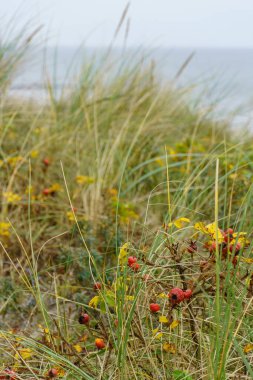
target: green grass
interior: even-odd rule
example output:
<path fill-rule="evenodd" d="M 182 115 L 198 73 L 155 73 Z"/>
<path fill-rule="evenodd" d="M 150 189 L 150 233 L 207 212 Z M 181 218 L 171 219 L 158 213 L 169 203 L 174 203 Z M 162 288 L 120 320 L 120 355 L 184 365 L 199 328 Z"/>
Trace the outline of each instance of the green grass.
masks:
<path fill-rule="evenodd" d="M 207 379 L 252 379 L 253 342 L 252 323 L 253 302 L 252 275 L 252 136 L 242 132 L 236 136 L 228 123 L 215 122 L 207 112 L 188 106 L 186 95 L 188 88 L 181 92 L 158 83 L 154 72 L 145 65 L 119 66 L 109 82 L 106 73 L 109 60 L 98 66 L 93 63 L 85 66 L 70 93 L 63 91 L 60 97 L 56 96 L 51 81 L 47 77 L 48 99 L 47 103 L 12 98 L 8 91 L 20 60 L 29 47 L 30 40 L 20 34 L 20 38 L 0 46 L 0 90 L 2 94 L 0 110 L 1 208 L 0 228 L 1 256 L 0 266 L 1 276 L 0 292 L 1 306 L 0 368 L 3 372 L 8 368 L 16 372 L 18 379 L 46 379 L 51 368 L 63 371 L 56 376 L 68 379 Z M 224 240 L 211 254 L 205 245 L 209 241 L 218 241 L 220 232 L 231 226 L 235 232 L 246 232 L 248 241 L 238 251 L 226 252 Z M 174 307 L 167 295 L 175 287 L 193 289 L 193 296 Z M 205 225 L 215 222 L 213 233 L 196 230 L 196 222 Z M 128 256 L 136 256 L 140 267 L 136 273 L 126 262 Z M 79 316 L 84 310 L 91 316 L 89 325 L 78 324 Z M 103 338 L 106 348 L 97 351 L 94 338 Z M 150 313 L 149 306 L 153 302 L 160 304 L 160 311 L 156 314 Z M 190 220 L 181 226 L 169 224 L 183 217 Z M 88 304 L 94 295 L 98 297 L 97 309 Z M 192 241 L 196 241 L 196 250 L 187 252 Z M 102 289 L 96 292 L 92 286 L 99 281 Z M 167 316 L 168 323 L 158 322 L 161 316 Z M 236 236 L 233 247 L 240 238 Z"/>

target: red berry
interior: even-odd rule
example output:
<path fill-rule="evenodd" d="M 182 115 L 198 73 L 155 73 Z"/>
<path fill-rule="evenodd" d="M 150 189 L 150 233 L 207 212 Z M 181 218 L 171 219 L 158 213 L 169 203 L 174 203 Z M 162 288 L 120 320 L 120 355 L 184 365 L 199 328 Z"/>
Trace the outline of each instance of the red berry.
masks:
<path fill-rule="evenodd" d="M 155 303 L 151 303 L 149 307 L 151 312 L 154 313 L 158 312 L 160 309 L 160 308 L 159 304 Z"/>
<path fill-rule="evenodd" d="M 236 256 L 234 256 L 232 262 L 232 263 L 234 267 L 235 268 L 237 264 L 237 261 L 238 257 Z"/>
<path fill-rule="evenodd" d="M 98 350 L 99 348 L 99 350 L 105 348 L 106 345 L 105 344 L 104 340 L 100 338 L 96 338 L 98 339 L 95 339 L 95 344 Z"/>
<path fill-rule="evenodd" d="M 128 258 L 128 266 L 130 266 L 130 267 L 135 263 L 137 262 L 137 258 L 135 256 L 131 256 L 129 257 Z"/>
<path fill-rule="evenodd" d="M 48 377 L 53 378 L 57 377 L 58 375 L 58 370 L 55 368 L 53 368 L 49 370 L 48 373 Z"/>
<path fill-rule="evenodd" d="M 190 299 L 193 293 L 191 289 L 186 289 L 188 290 L 184 291 L 184 299 Z"/>
<path fill-rule="evenodd" d="M 12 370 L 7 368 L 7 370 L 6 368 L 3 372 L 2 371 L 3 375 L 0 375 L 0 379 L 7 380 L 7 379 L 10 380 L 15 380 L 16 378 L 16 373 Z"/>
<path fill-rule="evenodd" d="M 230 245 L 230 246 L 229 248 L 231 253 L 234 252 L 236 253 L 234 254 L 238 254 L 242 247 L 240 243 L 235 244 L 237 245 Z"/>
<path fill-rule="evenodd" d="M 94 285 L 94 290 L 100 290 L 102 286 L 101 285 L 99 282 L 96 282 Z"/>
<path fill-rule="evenodd" d="M 50 164 L 50 160 L 48 158 L 44 158 L 43 161 L 43 162 L 45 166 L 49 166 Z"/>
<path fill-rule="evenodd" d="M 79 317 L 79 323 L 82 324 L 88 324 L 90 319 L 89 315 L 85 313 L 81 313 Z"/>
<path fill-rule="evenodd" d="M 230 242 L 233 238 L 233 234 L 234 232 L 232 228 L 228 228 L 224 233 L 224 240 L 226 243 Z"/>
<path fill-rule="evenodd" d="M 214 253 L 216 250 L 216 245 L 217 245 L 215 241 L 211 243 L 212 244 L 208 246 L 208 249 L 210 253 Z"/>
<path fill-rule="evenodd" d="M 187 251 L 192 254 L 193 253 L 197 251 L 197 246 L 196 242 L 192 241 L 191 240 L 189 247 L 188 245 Z"/>
<path fill-rule="evenodd" d="M 173 288 L 169 293 L 169 297 L 172 304 L 173 305 L 174 305 L 178 304 L 184 300 L 185 296 L 185 294 L 183 290 L 179 288 Z"/>
<path fill-rule="evenodd" d="M 50 189 L 46 188 L 43 190 L 43 195 L 49 195 L 50 193 Z"/>
<path fill-rule="evenodd" d="M 140 266 L 136 261 L 135 263 L 134 263 L 129 267 L 136 272 L 139 270 Z"/>
<path fill-rule="evenodd" d="M 226 256 L 228 252 L 229 248 L 226 244 L 222 249 L 222 252 L 223 256 Z"/>

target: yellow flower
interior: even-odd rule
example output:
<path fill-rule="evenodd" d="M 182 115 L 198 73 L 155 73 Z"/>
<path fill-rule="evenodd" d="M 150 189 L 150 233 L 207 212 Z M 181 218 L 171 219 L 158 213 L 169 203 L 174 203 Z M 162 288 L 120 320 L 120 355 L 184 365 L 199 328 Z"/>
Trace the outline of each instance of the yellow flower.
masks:
<path fill-rule="evenodd" d="M 7 159 L 7 163 L 11 166 L 14 166 L 12 167 L 16 166 L 17 163 L 23 160 L 23 157 L 21 156 L 17 156 L 15 157 L 11 157 Z"/>
<path fill-rule="evenodd" d="M 95 178 L 93 177 L 91 177 L 83 175 L 77 175 L 76 177 L 76 181 L 77 183 L 82 185 L 83 184 L 91 184 L 95 182 Z"/>
<path fill-rule="evenodd" d="M 232 244 L 239 243 L 243 245 L 248 244 L 250 243 L 248 239 L 246 237 L 247 233 L 245 232 L 240 232 L 236 233 L 233 233 L 233 237 L 231 241 L 229 242 Z"/>
<path fill-rule="evenodd" d="M 163 350 L 169 353 L 175 354 L 176 352 L 176 348 L 174 344 L 170 343 L 164 343 L 163 346 Z"/>
<path fill-rule="evenodd" d="M 32 158 L 36 158 L 38 156 L 39 152 L 36 150 L 34 150 L 30 152 L 30 157 Z"/>
<path fill-rule="evenodd" d="M 27 186 L 25 192 L 27 194 L 29 194 L 30 192 L 30 194 L 34 192 L 34 190 L 33 186 Z"/>
<path fill-rule="evenodd" d="M 165 161 L 160 158 L 156 158 L 155 161 L 159 166 L 163 167 L 165 163 L 163 162 Z"/>
<path fill-rule="evenodd" d="M 159 318 L 159 322 L 162 323 L 166 324 L 167 323 L 169 322 L 166 316 L 160 316 Z"/>
<path fill-rule="evenodd" d="M 72 222 L 75 221 L 75 217 L 73 211 L 68 211 L 67 213 L 66 211 L 66 215 L 68 219 L 68 220 Z"/>
<path fill-rule="evenodd" d="M 61 185 L 57 183 L 55 183 L 49 188 L 51 191 L 52 192 L 57 192 L 61 190 Z"/>
<path fill-rule="evenodd" d="M 190 219 L 184 217 L 180 217 L 182 218 L 179 218 L 175 220 L 168 224 L 168 227 L 172 227 L 173 225 L 177 228 L 179 228 L 177 229 L 183 228 L 184 224 L 186 223 L 190 223 Z"/>
<path fill-rule="evenodd" d="M 194 228 L 199 231 L 207 235 L 211 236 L 213 240 L 216 240 L 216 231 L 217 229 L 218 241 L 219 243 L 223 242 L 224 237 L 221 231 L 218 227 L 218 225 L 216 229 L 216 223 L 214 222 L 210 224 L 206 225 L 205 225 L 201 222 L 197 222 L 199 223 L 195 223 Z"/>
<path fill-rule="evenodd" d="M 98 296 L 94 296 L 89 302 L 89 307 L 96 308 L 97 308 L 98 304 L 100 301 L 100 297 Z"/>
<path fill-rule="evenodd" d="M 3 195 L 4 198 L 6 199 L 7 203 L 16 203 L 20 201 L 21 200 L 21 196 L 19 196 L 19 195 L 12 192 L 4 192 Z"/>
<path fill-rule="evenodd" d="M 118 193 L 117 189 L 113 188 L 109 189 L 108 190 L 108 194 L 113 197 L 117 197 Z"/>
<path fill-rule="evenodd" d="M 77 353 L 81 353 L 83 351 L 82 347 L 78 344 L 74 345 L 73 346 L 73 347 Z"/>
<path fill-rule="evenodd" d="M 252 351 L 253 351 L 253 344 L 251 343 L 247 344 L 244 348 L 244 353 L 248 353 Z"/>
<path fill-rule="evenodd" d="M 124 243 L 122 247 L 120 248 L 119 257 L 118 255 L 119 263 L 122 267 L 123 266 L 127 263 L 127 258 L 129 250 L 130 244 L 130 243 L 126 242 L 128 243 Z"/>
<path fill-rule="evenodd" d="M 161 339 L 163 335 L 163 333 L 162 332 L 157 329 L 159 328 L 157 328 L 152 331 L 152 332 L 155 339 Z"/>
<path fill-rule="evenodd" d="M 164 293 L 161 293 L 156 296 L 159 298 L 168 298 L 168 295 Z"/>
<path fill-rule="evenodd" d="M 171 330 L 175 328 L 179 325 L 179 321 L 178 320 L 174 320 L 170 325 L 170 328 Z"/>
<path fill-rule="evenodd" d="M 29 359 L 33 356 L 34 356 L 35 353 L 29 348 L 25 348 L 18 350 L 18 352 L 14 355 L 15 359 L 20 359 L 20 357 L 25 360 L 28 359 Z"/>
<path fill-rule="evenodd" d="M 247 258 L 241 257 L 241 261 L 244 262 L 248 264 L 252 264 L 253 262 L 253 258 Z"/>
<path fill-rule="evenodd" d="M 9 230 L 11 226 L 9 222 L 0 222 L 0 236 L 7 237 L 11 236 L 10 235 L 10 231 Z"/>
<path fill-rule="evenodd" d="M 126 300 L 130 301 L 134 301 L 134 296 L 126 295 Z"/>

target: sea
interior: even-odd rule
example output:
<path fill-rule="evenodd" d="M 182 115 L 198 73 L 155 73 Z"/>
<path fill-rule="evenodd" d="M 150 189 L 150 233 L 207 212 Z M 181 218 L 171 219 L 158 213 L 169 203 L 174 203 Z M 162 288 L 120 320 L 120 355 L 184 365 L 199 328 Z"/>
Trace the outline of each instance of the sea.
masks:
<path fill-rule="evenodd" d="M 43 49 L 34 47 L 28 53 L 12 84 L 11 93 L 19 97 L 24 96 L 33 99 L 46 99 L 48 95 L 46 83 L 49 78 L 56 94 L 61 95 L 63 89 L 70 88 L 78 79 L 78 75 L 83 68 L 91 63 L 96 67 L 101 68 L 109 78 L 112 72 L 116 73 L 132 66 L 141 65 L 145 66 L 152 65 L 156 75 L 162 85 L 170 85 L 187 94 L 189 104 L 194 107 L 210 110 L 217 119 L 230 119 L 234 126 L 240 125 L 253 130 L 253 49 L 235 49 L 221 48 L 217 49 L 197 48 L 155 48 L 151 49 L 135 48 L 114 48 L 68 47 L 48 47 Z"/>

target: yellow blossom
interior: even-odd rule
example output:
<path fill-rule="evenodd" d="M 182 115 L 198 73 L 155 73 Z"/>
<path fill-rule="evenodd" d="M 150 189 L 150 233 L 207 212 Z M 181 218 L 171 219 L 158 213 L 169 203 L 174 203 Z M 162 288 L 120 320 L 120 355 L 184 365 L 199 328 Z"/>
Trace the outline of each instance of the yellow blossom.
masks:
<path fill-rule="evenodd" d="M 159 318 L 159 322 L 162 323 L 167 324 L 169 322 L 167 317 L 165 316 L 160 316 Z"/>
<path fill-rule="evenodd" d="M 161 339 L 163 335 L 163 333 L 162 332 L 157 329 L 159 328 L 157 328 L 152 331 L 152 332 L 155 339 Z"/>
<path fill-rule="evenodd" d="M 16 203 L 20 201 L 21 200 L 21 196 L 19 196 L 19 195 L 12 192 L 4 192 L 3 195 L 4 198 L 6 199 L 7 203 Z"/>
<path fill-rule="evenodd" d="M 78 353 L 81 353 L 83 351 L 82 347 L 78 344 L 74 345 L 73 346 L 74 350 Z"/>
<path fill-rule="evenodd" d="M 174 320 L 170 325 L 170 328 L 171 330 L 175 328 L 179 325 L 179 321 L 178 320 Z"/>
<path fill-rule="evenodd" d="M 34 356 L 35 353 L 29 348 L 25 348 L 18 350 L 18 352 L 14 355 L 15 359 L 20 359 L 20 357 L 25 360 L 28 359 L 29 359 L 33 356 Z"/>
<path fill-rule="evenodd" d="M 108 189 L 108 194 L 113 197 L 117 197 L 118 192 L 117 189 L 113 188 L 109 188 L 111 189 Z"/>
<path fill-rule="evenodd" d="M 175 354 L 176 352 L 176 348 L 174 344 L 170 343 L 164 343 L 163 346 L 163 350 L 169 353 Z"/>
<path fill-rule="evenodd" d="M 93 177 L 91 177 L 83 175 L 77 175 L 76 177 L 76 181 L 77 183 L 82 185 L 83 184 L 91 184 L 95 182 L 95 178 Z"/>
<path fill-rule="evenodd" d="M 134 296 L 126 295 L 126 300 L 130 301 L 134 301 Z"/>
<path fill-rule="evenodd" d="M 177 228 L 179 228 L 177 229 L 183 228 L 184 224 L 186 223 L 190 223 L 190 219 L 184 217 L 180 217 L 182 218 L 179 218 L 175 220 L 168 224 L 168 227 L 172 227 L 173 225 Z"/>
<path fill-rule="evenodd" d="M 36 158 L 38 156 L 39 152 L 36 150 L 34 150 L 30 152 L 30 157 L 32 158 Z"/>
<path fill-rule="evenodd" d="M 163 167 L 164 165 L 164 160 L 163 160 L 160 158 L 156 158 L 155 161 L 159 166 Z"/>
<path fill-rule="evenodd" d="M 161 293 L 156 296 L 159 298 L 168 298 L 168 295 L 164 293 Z"/>
<path fill-rule="evenodd" d="M 16 166 L 16 164 L 23 160 L 23 157 L 21 156 L 14 156 L 16 157 L 11 157 L 7 159 L 7 163 L 11 166 L 14 166 L 12 167 Z"/>
<path fill-rule="evenodd" d="M 194 228 L 199 231 L 207 235 L 211 236 L 213 240 L 216 240 L 216 233 L 217 231 L 218 238 L 218 242 L 223 242 L 224 237 L 221 231 L 218 227 L 218 225 L 216 229 L 216 224 L 215 222 L 207 225 L 205 225 L 201 222 L 197 222 L 199 223 L 195 223 Z"/>
<path fill-rule="evenodd" d="M 98 296 L 94 296 L 89 302 L 89 307 L 96 308 L 97 308 L 98 304 L 100 301 L 100 297 Z"/>
<path fill-rule="evenodd" d="M 26 194 L 30 194 L 34 192 L 34 190 L 33 186 L 27 186 L 25 192 Z"/>
<path fill-rule="evenodd" d="M 239 243 L 243 245 L 251 243 L 249 241 L 246 237 L 247 233 L 245 232 L 237 232 L 232 234 L 233 237 L 230 242 L 232 244 Z"/>
<path fill-rule="evenodd" d="M 127 263 L 127 258 L 129 250 L 130 245 L 131 244 L 127 242 L 126 243 L 125 242 L 121 248 L 120 247 L 119 257 L 118 255 L 119 263 L 122 267 L 123 266 Z"/>
<path fill-rule="evenodd" d="M 4 237 L 8 237 L 10 236 L 10 232 L 9 230 L 11 226 L 9 222 L 0 222 L 0 236 Z"/>
<path fill-rule="evenodd" d="M 252 264 L 253 262 L 253 258 L 247 258 L 241 257 L 241 261 L 242 261 L 248 264 Z"/>
<path fill-rule="evenodd" d="M 253 351 L 253 344 L 251 343 L 247 344 L 244 348 L 244 353 L 248 353 L 252 351 Z"/>
<path fill-rule="evenodd" d="M 66 215 L 68 219 L 68 220 L 72 222 L 75 221 L 75 217 L 73 211 L 68 211 L 67 213 L 66 211 Z"/>
<path fill-rule="evenodd" d="M 53 185 L 49 188 L 51 191 L 52 192 L 57 192 L 61 190 L 62 189 L 60 184 L 56 183 L 52 184 Z"/>

